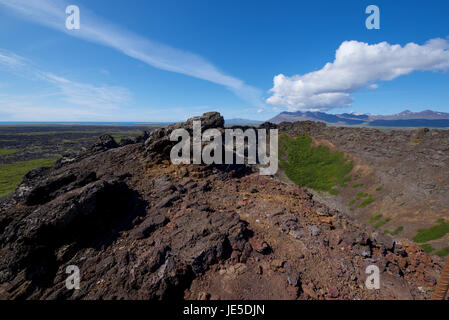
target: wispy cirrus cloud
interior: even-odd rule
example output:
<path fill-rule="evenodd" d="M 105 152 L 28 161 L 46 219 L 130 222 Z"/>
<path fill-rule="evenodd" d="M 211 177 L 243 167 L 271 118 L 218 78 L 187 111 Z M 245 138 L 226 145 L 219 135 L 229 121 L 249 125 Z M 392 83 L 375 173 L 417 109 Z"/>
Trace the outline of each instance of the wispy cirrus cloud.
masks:
<path fill-rule="evenodd" d="M 51 73 L 41 73 L 39 76 L 43 79 L 53 84 L 59 88 L 64 101 L 77 105 L 86 106 L 93 106 L 102 109 L 117 109 L 120 107 L 128 105 L 132 98 L 132 96 L 129 90 L 123 87 L 115 86 L 96 86 L 89 84 L 72 81 L 62 77 L 57 76 Z"/>
<path fill-rule="evenodd" d="M 315 111 L 319 110 L 326 111 L 334 108 L 351 106 L 353 99 L 350 95 L 364 87 L 374 90 L 378 88 L 377 82 L 384 81 L 391 81 L 399 77 L 417 71 L 445 71 L 449 69 L 449 39 L 432 39 L 421 45 L 413 43 L 409 43 L 404 46 L 390 44 L 386 42 L 371 45 L 363 42 L 353 41 L 344 41 L 336 52 L 334 61 L 325 65 L 322 69 L 302 75 L 297 75 L 289 77 L 281 74 L 274 77 L 274 85 L 271 91 L 272 95 L 266 100 L 269 104 L 288 107 L 289 111 Z"/>
<path fill-rule="evenodd" d="M 190 106 L 186 111 L 186 108 L 168 106 L 143 110 L 132 106 L 133 99 L 132 94 L 127 88 L 116 86 L 98 86 L 69 79 L 41 69 L 28 59 L 6 50 L 0 48 L 0 71 L 6 71 L 16 76 L 28 79 L 29 81 L 37 83 L 46 89 L 35 92 L 29 92 L 14 94 L 9 92 L 6 83 L 4 88 L 0 83 L 0 121 L 39 121 L 43 122 L 54 121 L 103 121 L 135 122 L 137 118 L 141 121 L 183 121 L 193 116 L 198 115 L 216 108 L 212 106 Z"/>
<path fill-rule="evenodd" d="M 109 112 L 102 112 L 97 109 L 87 108 L 82 108 L 74 106 L 52 106 L 47 103 L 44 98 L 34 94 L 22 95 L 0 94 L 0 121 L 38 121 L 42 122 L 55 121 L 87 121 L 95 119 L 114 120 L 120 119 L 116 115 Z"/>
<path fill-rule="evenodd" d="M 35 65 L 32 61 L 7 50 L 0 49 L 0 68 L 20 77 L 33 81 L 44 83 L 50 92 L 34 94 L 28 93 L 20 95 L 14 94 L 5 94 L 0 92 L 0 113 L 7 114 L 9 118 L 20 119 L 25 119 L 19 117 L 25 117 L 28 119 L 42 118 L 44 116 L 52 118 L 57 117 L 62 117 L 67 119 L 69 115 L 86 118 L 98 116 L 104 118 L 108 113 L 121 110 L 132 102 L 132 93 L 126 88 L 118 86 L 110 86 L 104 85 L 98 86 L 69 79 L 41 69 Z M 60 105 L 53 107 L 49 105 L 56 103 Z M 50 96 L 52 99 L 52 103 L 47 102 Z"/>
<path fill-rule="evenodd" d="M 0 65 L 13 69 L 23 68 L 27 63 L 28 65 L 28 60 L 20 56 L 8 51 L 0 49 Z"/>
<path fill-rule="evenodd" d="M 0 0 L 0 3 L 23 18 L 66 33 L 72 36 L 113 48 L 129 56 L 156 68 L 190 76 L 212 82 L 226 87 L 242 99 L 256 106 L 264 106 L 260 90 L 246 84 L 241 80 L 224 73 L 207 60 L 196 54 L 174 48 L 164 44 L 151 40 L 119 27 L 95 15 L 85 8 L 81 8 L 81 29 L 68 31 L 65 27 L 65 9 L 69 3 L 62 0 Z"/>

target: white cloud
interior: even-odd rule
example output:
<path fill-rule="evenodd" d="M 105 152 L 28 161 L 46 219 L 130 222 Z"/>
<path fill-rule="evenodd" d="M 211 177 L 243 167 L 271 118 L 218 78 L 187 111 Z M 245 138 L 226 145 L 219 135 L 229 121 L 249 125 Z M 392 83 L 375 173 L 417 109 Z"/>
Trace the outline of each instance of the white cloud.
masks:
<path fill-rule="evenodd" d="M 123 114 L 123 107 L 129 105 L 132 100 L 132 93 L 126 88 L 118 86 L 106 86 L 108 85 L 96 86 L 91 84 L 75 81 L 44 71 L 37 67 L 29 60 L 6 50 L 0 49 L 0 68 L 32 81 L 38 81 L 42 84 L 46 84 L 51 93 L 43 93 L 33 94 L 28 92 L 24 95 L 8 94 L 0 93 L 0 114 L 3 114 L 2 119 L 28 120 L 33 121 L 37 119 L 49 121 L 53 119 L 78 119 L 109 118 L 108 114 L 114 114 L 115 117 L 121 113 Z M 49 96 L 53 99 L 48 100 Z M 59 106 L 51 106 L 56 104 Z"/>
<path fill-rule="evenodd" d="M 404 46 L 390 44 L 386 42 L 370 45 L 366 43 L 355 41 L 344 41 L 337 50 L 334 62 L 328 63 L 320 70 L 302 75 L 297 75 L 290 77 L 280 74 L 274 77 L 274 86 L 270 91 L 272 95 L 266 100 L 269 104 L 286 107 L 291 111 L 303 111 L 307 110 L 316 111 L 326 111 L 334 108 L 351 106 L 353 99 L 350 95 L 363 87 L 375 90 L 378 86 L 377 81 L 390 81 L 400 76 L 409 74 L 415 71 L 446 71 L 449 67 L 449 41 L 445 39 L 433 39 L 422 45 L 411 43 Z"/>
<path fill-rule="evenodd" d="M 5 50 L 0 49 L 0 65 L 5 66 L 11 69 L 21 68 L 22 67 L 27 64 L 27 62 L 24 58 L 12 53 Z"/>
<path fill-rule="evenodd" d="M 107 120 L 108 113 L 103 113 L 91 108 L 82 108 L 71 106 L 72 107 L 49 106 L 48 103 L 39 101 L 39 97 L 35 95 L 26 95 L 22 96 L 18 95 L 4 95 L 0 94 L 0 118 L 3 121 L 82 121 L 101 118 Z"/>
<path fill-rule="evenodd" d="M 76 105 L 92 107 L 100 109 L 118 109 L 119 107 L 128 105 L 132 98 L 129 90 L 123 87 L 115 86 L 98 86 L 72 81 L 55 75 L 50 73 L 42 73 L 41 77 L 45 80 L 57 86 L 60 90 L 62 95 L 64 96 L 63 100 Z"/>
<path fill-rule="evenodd" d="M 186 108 L 169 106 L 144 110 L 131 106 L 132 96 L 131 92 L 126 88 L 117 86 L 98 86 L 69 79 L 43 70 L 35 65 L 32 61 L 7 50 L 0 49 L 0 71 L 5 71 L 40 84 L 38 93 L 28 89 L 27 92 L 22 94 L 10 93 L 7 85 L 0 84 L 0 121 L 39 121 L 43 122 L 54 121 L 117 121 L 124 122 L 147 121 L 179 121 L 184 120 L 180 115 L 185 112 Z M 204 106 L 191 106 L 187 108 L 191 114 L 186 114 L 186 118 L 201 114 L 216 107 L 202 105 Z"/>
<path fill-rule="evenodd" d="M 238 79 L 222 72 L 212 64 L 203 58 L 195 54 L 177 49 L 145 38 L 123 29 L 96 16 L 84 8 L 80 8 L 81 14 L 81 30 L 66 30 L 65 25 L 66 14 L 65 9 L 68 3 L 63 0 L 0 0 L 0 3 L 26 19 L 66 33 L 76 37 L 113 48 L 131 57 L 157 68 L 183 74 L 215 83 L 224 86 L 246 101 L 256 106 L 262 106 L 261 92 Z"/>

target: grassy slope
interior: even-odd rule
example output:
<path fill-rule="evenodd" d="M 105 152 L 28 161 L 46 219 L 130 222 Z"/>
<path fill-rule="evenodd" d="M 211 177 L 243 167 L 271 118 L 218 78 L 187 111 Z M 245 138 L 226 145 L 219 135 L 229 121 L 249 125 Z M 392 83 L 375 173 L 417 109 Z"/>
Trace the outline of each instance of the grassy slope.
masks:
<path fill-rule="evenodd" d="M 8 194 L 14 191 L 20 183 L 24 175 L 31 170 L 40 167 L 49 166 L 53 164 L 57 159 L 37 159 L 28 161 L 18 162 L 11 164 L 0 165 L 0 197 Z"/>
<path fill-rule="evenodd" d="M 308 136 L 300 136 L 295 139 L 293 139 L 284 134 L 280 139 L 280 146 L 279 150 L 280 160 L 280 166 L 285 172 L 288 177 L 299 186 L 306 187 L 319 191 L 326 191 L 332 194 L 338 194 L 338 190 L 334 186 L 345 186 L 345 182 L 351 181 L 348 175 L 353 170 L 353 163 L 347 160 L 342 152 L 330 152 L 329 148 L 324 146 L 312 147 L 312 139 Z"/>
<path fill-rule="evenodd" d="M 11 149 L 4 149 L 0 148 L 0 156 L 8 155 L 16 153 L 19 150 Z"/>
<path fill-rule="evenodd" d="M 426 229 L 420 229 L 416 235 L 413 240 L 418 243 L 423 243 L 425 242 L 439 239 L 445 236 L 449 231 L 449 222 L 447 222 L 443 219 L 439 219 L 437 225 L 431 227 Z M 436 250 L 429 244 L 424 244 L 420 246 L 422 247 L 427 254 L 432 252 L 437 255 L 443 258 L 449 255 L 449 247 L 446 247 L 436 252 L 433 252 Z"/>
<path fill-rule="evenodd" d="M 435 240 L 441 238 L 446 235 L 449 231 L 449 222 L 445 222 L 442 218 L 438 222 L 439 224 L 434 226 L 427 229 L 419 229 L 417 235 L 412 239 L 416 242 L 419 243 L 423 243 L 428 241 Z"/>
<path fill-rule="evenodd" d="M 337 152 L 331 153 L 328 148 L 323 146 L 313 147 L 311 138 L 307 136 L 301 136 L 293 139 L 283 134 L 280 139 L 279 153 L 280 159 L 280 168 L 284 170 L 287 176 L 294 182 L 300 186 L 307 187 L 319 191 L 326 191 L 334 194 L 338 194 L 337 186 L 345 186 L 345 182 L 351 179 L 348 176 L 352 170 L 353 164 L 347 160 L 342 152 Z M 425 229 L 420 229 L 417 234 L 413 239 L 416 243 L 425 243 L 425 242 L 438 239 L 449 233 L 449 223 L 439 219 L 438 225 Z M 354 205 L 357 200 L 363 200 L 358 207 L 362 208 L 375 201 L 370 194 L 361 192 L 356 195 L 355 199 L 349 202 L 349 206 Z M 392 219 L 388 218 L 381 220 L 382 213 L 370 219 L 369 223 L 375 223 L 374 228 L 380 228 L 389 223 Z M 384 230 L 385 233 L 395 236 L 403 231 L 404 227 L 400 226 L 392 231 Z M 443 257 L 449 255 L 449 246 L 433 254 Z M 429 244 L 423 244 L 422 246 L 425 251 L 429 253 L 436 250 Z M 361 184 L 357 184 L 352 187 L 357 188 L 364 186 Z M 375 191 L 381 191 L 383 187 L 378 187 Z"/>

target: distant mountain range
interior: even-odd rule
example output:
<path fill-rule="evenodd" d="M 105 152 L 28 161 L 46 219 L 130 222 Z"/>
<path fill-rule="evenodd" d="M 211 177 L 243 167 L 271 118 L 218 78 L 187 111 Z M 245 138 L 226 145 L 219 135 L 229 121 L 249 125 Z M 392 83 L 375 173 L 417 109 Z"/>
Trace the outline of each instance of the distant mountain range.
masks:
<path fill-rule="evenodd" d="M 406 110 L 400 113 L 392 115 L 377 115 L 352 113 L 334 114 L 330 114 L 322 112 L 283 112 L 268 121 L 274 123 L 302 121 L 308 121 L 306 120 L 324 122 L 329 124 L 342 125 L 374 126 L 383 127 L 433 127 L 438 128 L 445 127 L 449 127 L 449 113 L 439 112 L 428 110 L 420 112 L 413 112 Z"/>

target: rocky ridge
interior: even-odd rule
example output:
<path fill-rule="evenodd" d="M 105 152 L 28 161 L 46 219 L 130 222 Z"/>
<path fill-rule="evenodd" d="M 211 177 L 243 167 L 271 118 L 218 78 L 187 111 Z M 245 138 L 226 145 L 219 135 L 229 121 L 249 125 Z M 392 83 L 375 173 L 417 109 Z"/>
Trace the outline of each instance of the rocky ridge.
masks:
<path fill-rule="evenodd" d="M 184 123 L 152 131 L 133 141 L 118 146 L 109 136 L 104 136 L 86 152 L 62 158 L 54 167 L 32 170 L 13 194 L 0 200 L 0 299 L 394 299 L 425 299 L 430 297 L 442 268 L 441 258 L 427 256 L 418 246 L 406 241 L 398 242 L 387 236 L 361 225 L 345 214 L 317 202 L 307 190 L 281 182 L 275 178 L 259 176 L 246 166 L 174 166 L 167 160 L 172 143 L 168 138 L 171 131 L 177 128 L 191 129 L 192 119 Z M 365 286 L 365 267 L 376 264 L 381 270 L 381 290 L 367 290 Z M 68 265 L 76 265 L 81 271 L 81 290 L 68 290 L 65 285 Z M 217 112 L 202 115 L 203 129 L 223 126 L 223 119 Z"/>

